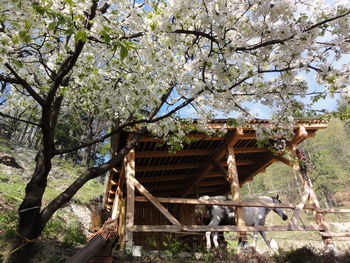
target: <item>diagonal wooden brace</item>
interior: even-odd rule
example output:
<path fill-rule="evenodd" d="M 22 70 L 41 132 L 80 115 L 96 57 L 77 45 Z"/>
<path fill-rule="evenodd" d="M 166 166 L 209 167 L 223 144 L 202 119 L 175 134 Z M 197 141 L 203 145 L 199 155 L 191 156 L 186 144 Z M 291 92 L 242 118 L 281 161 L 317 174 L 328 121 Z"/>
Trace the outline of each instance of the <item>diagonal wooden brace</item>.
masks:
<path fill-rule="evenodd" d="M 183 229 L 183 227 L 181 223 L 172 215 L 169 212 L 147 189 L 143 186 L 141 184 L 138 180 L 133 177 L 129 177 L 128 180 L 138 189 L 140 193 L 144 196 L 161 212 L 172 224 L 177 226 L 179 229 L 179 230 Z"/>
<path fill-rule="evenodd" d="M 300 214 L 306 203 L 310 194 L 310 192 L 309 190 L 305 190 L 302 196 L 301 201 L 300 203 L 296 205 L 296 209 L 295 209 L 292 217 L 291 220 L 290 224 L 296 226 L 297 224 L 297 220 L 300 219 Z"/>

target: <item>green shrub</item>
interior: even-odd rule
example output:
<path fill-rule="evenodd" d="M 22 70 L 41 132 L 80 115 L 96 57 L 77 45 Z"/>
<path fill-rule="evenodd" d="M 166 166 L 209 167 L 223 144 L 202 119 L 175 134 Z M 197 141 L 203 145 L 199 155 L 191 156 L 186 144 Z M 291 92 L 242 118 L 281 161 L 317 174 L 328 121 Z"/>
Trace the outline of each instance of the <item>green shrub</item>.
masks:
<path fill-rule="evenodd" d="M 69 224 L 65 232 L 65 234 L 63 242 L 63 246 L 68 248 L 72 248 L 76 246 L 78 244 L 86 244 L 86 238 L 81 227 L 80 228 L 79 224 L 74 222 L 74 223 Z"/>
<path fill-rule="evenodd" d="M 317 251 L 313 248 L 309 246 L 298 248 L 294 250 L 289 251 L 285 251 L 281 250 L 279 254 L 274 255 L 274 260 L 275 258 L 276 263 L 301 263 L 299 262 L 308 263 L 342 263 L 349 262 L 349 255 L 345 254 L 346 255 L 336 256 L 331 253 L 327 253 L 323 251 Z"/>
<path fill-rule="evenodd" d="M 56 238 L 60 235 L 64 235 L 65 227 L 65 223 L 61 220 L 63 219 L 55 218 L 51 218 L 46 225 L 44 230 L 41 235 L 43 238 L 54 239 L 58 239 Z"/>
<path fill-rule="evenodd" d="M 2 230 L 0 233 L 0 241 L 1 243 L 6 242 L 12 238 L 15 234 L 15 228 L 17 220 L 17 215 L 15 211 L 6 211 L 0 213 L 0 230 Z"/>

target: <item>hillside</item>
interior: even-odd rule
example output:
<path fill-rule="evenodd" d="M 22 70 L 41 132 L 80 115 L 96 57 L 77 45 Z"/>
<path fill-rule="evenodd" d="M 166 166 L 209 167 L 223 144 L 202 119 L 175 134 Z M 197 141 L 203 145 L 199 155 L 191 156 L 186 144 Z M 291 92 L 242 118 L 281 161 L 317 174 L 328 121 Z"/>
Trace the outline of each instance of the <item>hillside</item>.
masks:
<path fill-rule="evenodd" d="M 336 120 L 330 122 L 328 128 L 317 132 L 317 136 L 307 139 L 298 147 L 306 153 L 311 162 L 311 179 L 318 197 L 323 207 L 336 207 L 349 206 L 350 202 L 350 152 L 349 148 L 350 142 L 350 127 L 348 123 Z M 244 184 L 242 191 L 243 196 L 261 195 L 268 193 L 278 193 L 283 196 L 284 200 L 290 202 L 298 202 L 302 188 L 299 179 L 293 172 L 291 168 L 282 163 L 278 162 L 267 168 L 265 173 L 258 174 L 254 179 L 254 181 Z"/>
<path fill-rule="evenodd" d="M 319 131 L 316 137 L 308 140 L 302 145 L 303 150 L 307 151 L 313 164 L 312 180 L 322 207 L 349 207 L 350 199 L 350 151 L 347 147 L 350 143 L 350 130 L 346 122 L 332 121 L 326 130 Z M 34 262 L 63 262 L 85 243 L 89 235 L 90 221 L 90 212 L 88 208 L 91 199 L 97 197 L 103 193 L 103 184 L 98 180 L 92 180 L 82 188 L 68 205 L 58 211 L 49 222 L 43 234 L 37 242 L 37 249 L 41 250 Z M 31 176 L 35 165 L 34 160 L 36 151 L 25 147 L 19 146 L 0 138 L 0 158 L 5 155 L 12 156 L 15 162 L 8 164 L 0 163 L 0 251 L 4 251 L 8 242 L 15 233 L 15 224 L 17 219 L 16 210 L 23 197 L 25 186 Z M 283 201 L 293 203 L 300 201 L 300 183 L 290 168 L 285 165 L 277 163 L 268 168 L 266 172 L 255 177 L 253 182 L 246 183 L 241 191 L 244 196 L 267 195 L 279 193 Z M 49 179 L 48 186 L 44 196 L 43 204 L 45 205 L 70 184 L 85 169 L 68 160 L 55 157 Z M 282 248 L 287 249 L 299 248 L 305 246 L 322 247 L 321 238 L 317 232 L 272 232 L 267 235 L 276 240 Z M 330 224 L 332 231 L 347 231 L 350 227 L 350 215 L 333 215 L 327 216 L 327 220 Z M 339 238 L 335 240 L 338 248 L 343 250 L 350 248 L 350 239 Z M 267 224 L 282 224 L 281 220 L 272 212 L 267 219 Z M 313 214 L 304 213 L 301 220 L 306 224 L 313 223 Z M 260 252 L 267 252 L 266 246 L 260 238 L 257 247 Z M 229 243 L 231 248 L 236 248 L 236 240 Z M 288 211 L 290 217 L 292 211 Z"/>
<path fill-rule="evenodd" d="M 79 247 L 86 242 L 86 238 L 90 235 L 89 230 L 91 221 L 90 212 L 88 208 L 91 199 L 98 197 L 103 193 L 103 185 L 97 180 L 92 180 L 82 188 L 68 205 L 58 211 L 49 222 L 45 229 L 43 234 L 37 243 L 37 248 L 41 250 L 34 262 L 62 262 L 74 253 L 75 249 Z M 15 233 L 15 224 L 17 219 L 16 210 L 20 203 L 23 197 L 25 187 L 31 176 L 34 166 L 35 151 L 0 139 L 0 157 L 6 155 L 14 157 L 17 165 L 14 167 L 0 163 L 0 260 L 5 250 L 7 243 Z M 59 193 L 74 181 L 77 176 L 84 168 L 74 165 L 68 160 L 58 158 L 53 161 L 53 168 L 50 174 L 47 190 L 44 195 L 43 204 L 46 205 Z"/>

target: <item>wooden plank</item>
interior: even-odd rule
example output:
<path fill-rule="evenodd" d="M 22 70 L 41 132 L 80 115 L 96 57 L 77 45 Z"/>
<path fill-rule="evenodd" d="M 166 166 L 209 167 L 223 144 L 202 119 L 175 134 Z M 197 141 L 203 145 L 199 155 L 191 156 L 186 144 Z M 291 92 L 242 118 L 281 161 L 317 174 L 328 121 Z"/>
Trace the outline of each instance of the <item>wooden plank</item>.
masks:
<path fill-rule="evenodd" d="M 175 225 L 179 228 L 183 227 L 182 226 L 180 222 L 168 212 L 168 211 L 157 199 L 153 197 L 149 191 L 140 184 L 135 178 L 131 177 L 130 176 L 130 181 L 140 192 L 143 195 L 163 214 L 171 223 Z"/>
<path fill-rule="evenodd" d="M 212 149 L 193 149 L 189 150 L 179 150 L 174 153 L 170 153 L 169 151 L 140 151 L 136 152 L 136 158 L 144 158 L 163 157 L 183 156 L 189 156 L 204 155 L 208 155 L 212 153 Z"/>
<path fill-rule="evenodd" d="M 105 189 L 103 197 L 103 206 L 107 208 L 109 202 L 110 196 L 110 195 L 109 191 L 111 190 L 111 186 L 112 186 L 110 182 L 111 180 L 112 177 L 113 179 L 112 171 L 108 171 L 106 175 L 106 176 L 104 184 L 104 189 Z"/>
<path fill-rule="evenodd" d="M 227 179 L 230 185 L 230 188 L 232 197 L 232 201 L 239 202 L 240 200 L 240 185 L 238 173 L 236 163 L 234 151 L 234 147 L 233 149 L 234 144 L 228 144 L 227 149 L 227 166 L 228 168 Z M 235 206 L 235 222 L 238 227 L 242 227 L 246 225 L 245 224 L 243 212 L 243 208 L 239 206 Z M 237 232 L 238 236 L 239 242 L 245 242 L 247 241 L 247 237 L 245 232 Z"/>
<path fill-rule="evenodd" d="M 120 197 L 117 193 L 116 195 L 114 198 L 113 205 L 113 206 L 111 214 L 111 218 L 114 219 L 118 218 L 119 217 L 120 209 Z M 119 189 L 117 187 L 117 192 L 118 192 Z"/>
<path fill-rule="evenodd" d="M 229 132 L 225 135 L 225 139 L 220 148 L 213 151 L 213 155 L 211 160 L 210 160 L 208 164 L 207 164 L 201 167 L 203 167 L 196 177 L 187 184 L 184 188 L 185 189 L 182 194 L 181 196 L 186 196 L 191 193 L 196 185 L 199 185 L 200 181 L 211 171 L 213 166 L 211 162 L 212 161 L 220 161 L 226 153 L 226 149 L 227 145 L 232 144 L 233 144 L 238 141 L 240 136 L 241 135 L 237 134 L 242 132 L 236 130 L 235 132 Z"/>
<path fill-rule="evenodd" d="M 133 229 L 131 230 L 134 232 L 179 232 L 180 230 L 180 228 L 174 225 L 134 225 Z"/>
<path fill-rule="evenodd" d="M 255 160 L 236 160 L 236 166 L 243 166 L 254 165 L 258 162 Z M 211 162 L 216 162 L 216 163 L 222 166 L 227 166 L 227 162 L 225 161 L 217 162 L 218 161 L 213 161 Z"/>
<path fill-rule="evenodd" d="M 294 145 L 297 145 L 307 138 L 308 136 L 308 134 L 306 130 L 304 125 L 299 125 L 299 127 L 295 134 L 295 135 L 292 140 L 287 144 L 292 146 Z"/>
<path fill-rule="evenodd" d="M 259 201 L 257 202 L 252 202 L 244 200 L 240 201 L 235 201 L 213 200 L 204 200 L 184 198 L 175 198 L 159 197 L 155 197 L 158 201 L 162 203 L 183 204 L 187 204 L 196 205 L 200 204 L 207 205 L 233 206 L 256 207 L 277 208 L 294 209 L 297 207 L 293 204 L 287 203 L 277 203 L 279 204 L 271 203 L 267 203 Z M 135 196 L 135 201 L 140 202 L 149 202 L 146 198 L 141 196 L 137 196 L 136 198 Z M 305 209 L 311 210 L 315 208 L 311 205 L 307 205 L 307 204 L 304 206 L 304 210 Z M 321 209 L 324 210 L 326 209 Z"/>
<path fill-rule="evenodd" d="M 328 232 L 328 228 L 324 218 L 323 214 L 316 211 L 320 209 L 320 205 L 316 195 L 314 191 L 312 183 L 310 179 L 307 174 L 301 174 L 300 170 L 299 165 L 293 167 L 303 183 L 305 191 L 305 192 L 309 192 L 308 199 L 310 204 L 314 206 L 315 210 L 312 211 L 315 218 L 315 220 L 319 227 L 324 229 L 325 231 L 323 232 Z M 331 237 L 322 236 L 322 239 L 325 246 L 331 245 L 333 246 L 334 245 L 333 241 Z M 301 126 L 301 131 L 304 137 L 305 136 L 307 135 L 307 132 L 302 130 Z M 296 152 L 296 147 L 292 144 L 292 150 Z M 303 160 L 298 160 L 301 161 Z"/>
<path fill-rule="evenodd" d="M 134 201 L 135 193 L 135 187 L 132 180 L 135 176 L 135 153 L 133 149 L 128 153 L 128 154 L 125 159 L 126 159 L 125 171 L 126 179 L 127 197 L 126 206 L 126 228 L 129 229 L 133 227 L 134 225 L 134 217 L 135 205 Z M 133 243 L 133 233 L 130 231 L 126 231 L 125 240 L 126 241 L 125 246 L 128 250 L 132 251 Z"/>
<path fill-rule="evenodd" d="M 255 153 L 268 152 L 270 151 L 266 148 L 249 147 L 245 147 L 247 148 L 234 148 L 234 152 L 235 154 L 242 153 Z"/>
<path fill-rule="evenodd" d="M 273 158 L 277 161 L 279 161 L 289 166 L 295 170 L 299 169 L 298 168 L 298 165 L 294 162 L 290 160 L 285 157 L 281 156 L 274 156 Z"/>
<path fill-rule="evenodd" d="M 152 193 L 152 191 L 163 190 L 177 190 L 182 187 L 180 186 L 183 184 L 175 183 L 170 183 L 172 184 L 156 185 L 146 186 Z"/>
<path fill-rule="evenodd" d="M 199 186 L 201 187 L 212 186 L 223 185 L 227 185 L 227 181 L 223 180 L 217 181 L 218 180 L 214 181 L 202 181 Z"/>
<path fill-rule="evenodd" d="M 193 176 L 197 175 L 195 174 L 180 174 L 176 175 L 170 175 L 158 176 L 154 176 L 138 178 L 138 179 L 140 182 L 141 183 L 147 183 L 158 182 L 171 181 L 182 180 L 190 178 Z"/>
<path fill-rule="evenodd" d="M 120 204 L 121 208 L 120 207 L 119 222 L 118 221 L 119 225 L 118 227 L 119 229 L 118 233 L 119 237 L 118 241 L 119 243 L 119 248 L 123 250 L 125 246 L 125 200 L 121 200 Z"/>
<path fill-rule="evenodd" d="M 193 177 L 197 175 L 198 174 L 177 174 L 179 175 L 172 174 L 174 175 L 155 176 L 146 177 L 138 178 L 138 179 L 140 182 L 141 183 L 160 182 L 178 180 L 188 179 Z M 211 172 L 206 176 L 207 178 L 214 177 L 221 177 L 223 176 L 219 173 L 215 172 Z"/>
<path fill-rule="evenodd" d="M 174 164 L 164 165 L 144 166 L 140 166 L 136 167 L 136 171 L 139 172 L 160 171 L 169 170 L 173 170 L 190 169 L 206 167 L 206 171 L 205 176 L 211 171 L 212 167 L 211 163 L 209 162 L 203 162 L 199 163 L 186 163 Z M 257 161 L 253 160 L 240 160 L 236 162 L 238 166 L 243 165 L 250 165 L 255 163 Z M 224 162 L 220 162 L 219 161 L 220 165 L 224 166 L 227 164 Z"/>
<path fill-rule="evenodd" d="M 268 231 L 319 231 L 323 230 L 318 225 L 296 226 L 289 225 L 283 226 L 256 226 L 258 227 L 250 226 L 241 226 L 241 227 L 230 225 L 209 226 L 193 225 L 184 225 L 181 230 L 185 232 L 205 232 L 209 231 L 214 232 L 214 231 L 223 232 L 245 232 Z M 179 228 L 173 225 L 135 225 L 132 230 L 134 232 L 179 232 L 180 230 Z"/>
<path fill-rule="evenodd" d="M 246 174 L 242 177 L 244 178 L 242 182 L 239 182 L 242 184 L 253 179 L 254 176 L 265 171 L 267 167 L 273 163 L 274 162 L 273 155 L 274 154 L 268 153 L 267 153 L 265 157 L 265 158 L 259 160 L 255 163 L 254 167 L 248 167 L 246 171 Z"/>
<path fill-rule="evenodd" d="M 350 209 L 317 209 L 316 211 L 320 213 L 350 213 Z"/>
<path fill-rule="evenodd" d="M 185 137 L 191 140 L 203 140 L 207 141 L 214 140 L 212 141 L 218 140 L 222 140 L 225 138 L 221 136 L 212 136 L 205 134 L 190 134 Z M 142 142 L 163 142 L 163 139 L 158 137 L 146 136 L 144 136 L 140 138 L 141 143 Z"/>
<path fill-rule="evenodd" d="M 301 201 L 296 207 L 296 209 L 295 209 L 291 219 L 291 223 L 294 225 L 297 225 L 297 221 L 300 217 L 300 214 L 303 208 L 304 207 L 309 196 L 309 191 L 305 190 L 305 191 L 302 196 Z"/>
<path fill-rule="evenodd" d="M 338 233 L 332 232 L 320 232 L 319 234 L 323 237 L 350 237 L 350 232 L 336 232 Z"/>
<path fill-rule="evenodd" d="M 200 168 L 206 165 L 206 163 L 184 163 L 180 164 L 163 165 L 151 166 L 140 166 L 136 167 L 136 171 L 139 172 L 157 171 L 170 170 L 193 169 L 191 168 Z"/>
<path fill-rule="evenodd" d="M 267 231 L 318 231 L 323 230 L 323 229 L 316 225 L 302 226 L 295 226 L 291 225 L 281 226 L 255 226 L 257 227 L 251 226 L 230 226 L 232 225 L 224 226 L 199 226 L 195 225 L 197 226 L 184 226 L 183 230 L 187 231 L 196 232 L 210 231 L 231 232 L 246 232 Z"/>

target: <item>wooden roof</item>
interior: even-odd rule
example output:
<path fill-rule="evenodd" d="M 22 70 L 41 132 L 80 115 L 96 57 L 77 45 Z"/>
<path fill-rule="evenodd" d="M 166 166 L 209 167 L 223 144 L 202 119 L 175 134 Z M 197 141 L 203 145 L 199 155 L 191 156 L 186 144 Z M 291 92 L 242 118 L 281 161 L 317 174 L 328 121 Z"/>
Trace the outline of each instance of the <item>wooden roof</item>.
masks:
<path fill-rule="evenodd" d="M 226 129 L 226 134 L 222 136 L 209 136 L 205 134 L 197 133 L 192 133 L 187 136 L 194 140 L 184 145 L 183 149 L 173 154 L 169 153 L 167 145 L 159 143 L 162 139 L 151 137 L 142 137 L 138 145 L 135 150 L 135 165 L 136 173 L 135 177 L 149 192 L 155 196 L 170 197 L 183 197 L 203 195 L 205 194 L 212 195 L 223 194 L 229 192 L 229 185 L 226 179 L 227 168 L 226 165 L 226 149 L 228 145 L 233 145 L 234 149 L 240 184 L 252 179 L 257 174 L 264 171 L 269 165 L 276 161 L 274 155 L 266 148 L 258 148 L 255 131 L 250 125 L 269 125 L 269 122 L 264 120 L 252 121 L 244 128 L 233 128 L 227 127 L 227 120 L 214 120 L 208 124 L 211 128 L 218 129 Z M 290 143 L 296 145 L 309 137 L 313 137 L 318 129 L 327 128 L 327 122 L 315 120 L 299 121 L 294 130 L 295 135 Z M 118 180 L 120 176 L 121 167 L 117 167 L 111 171 L 107 187 L 106 203 L 107 207 L 112 205 Z M 129 135 L 125 134 L 119 137 L 115 144 L 121 147 Z"/>

